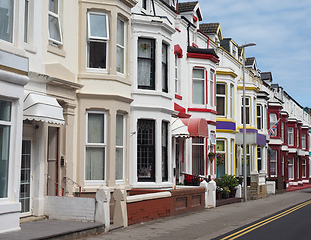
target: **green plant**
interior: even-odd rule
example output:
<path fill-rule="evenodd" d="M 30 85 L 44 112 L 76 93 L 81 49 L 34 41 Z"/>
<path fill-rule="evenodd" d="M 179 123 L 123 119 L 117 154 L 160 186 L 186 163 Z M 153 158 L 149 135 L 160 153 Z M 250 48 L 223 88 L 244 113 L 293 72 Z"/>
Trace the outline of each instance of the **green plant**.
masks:
<path fill-rule="evenodd" d="M 226 186 L 230 189 L 232 190 L 233 189 L 239 185 L 238 180 L 234 177 L 236 176 L 230 175 L 226 175 L 228 174 L 224 175 L 221 178 L 221 182 L 222 182 L 224 186 Z"/>

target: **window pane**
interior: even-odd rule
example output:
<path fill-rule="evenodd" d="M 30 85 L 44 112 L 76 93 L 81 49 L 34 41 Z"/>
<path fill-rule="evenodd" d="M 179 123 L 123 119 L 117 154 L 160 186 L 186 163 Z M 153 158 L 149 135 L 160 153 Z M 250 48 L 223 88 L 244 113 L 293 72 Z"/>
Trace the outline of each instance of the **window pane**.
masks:
<path fill-rule="evenodd" d="M 25 0 L 25 4 L 24 19 L 24 42 L 27 43 L 28 41 L 28 29 L 29 13 L 29 1 L 27 0 Z"/>
<path fill-rule="evenodd" d="M 138 39 L 138 57 L 145 58 L 151 58 L 155 57 L 153 55 L 154 47 L 153 45 L 154 41 L 150 39 Z"/>
<path fill-rule="evenodd" d="M 0 126 L 0 152 L 1 156 L 0 163 L 0 198 L 5 198 L 7 197 L 8 183 L 8 176 L 9 156 L 9 151 L 10 131 L 10 127 L 8 126 Z"/>
<path fill-rule="evenodd" d="M 153 66 L 151 61 L 146 59 L 139 59 L 138 62 L 138 86 L 153 87 Z"/>
<path fill-rule="evenodd" d="M 49 11 L 53 12 L 54 13 L 58 14 L 58 0 L 50 0 L 49 3 Z"/>
<path fill-rule="evenodd" d="M 94 14 L 90 13 L 89 16 L 90 24 L 89 22 L 90 32 L 90 37 L 103 38 L 107 38 L 107 30 L 106 28 L 107 24 L 106 15 Z"/>
<path fill-rule="evenodd" d="M 121 73 L 124 73 L 124 49 L 119 47 L 117 47 L 117 71 Z"/>
<path fill-rule="evenodd" d="M 216 145 L 217 149 L 216 147 L 217 151 L 225 151 L 225 142 L 223 141 L 216 141 Z"/>
<path fill-rule="evenodd" d="M 50 38 L 53 40 L 57 40 L 55 41 L 61 42 L 60 28 L 59 19 L 60 18 L 50 15 L 49 16 L 49 32 Z"/>
<path fill-rule="evenodd" d="M 12 0 L 1 0 L 0 3 L 0 39 L 10 42 L 12 42 L 13 30 L 13 17 L 14 1 Z"/>
<path fill-rule="evenodd" d="M 193 78 L 204 79 L 204 70 L 198 69 L 193 69 Z"/>
<path fill-rule="evenodd" d="M 95 114 L 89 113 L 88 116 L 88 143 L 104 143 L 104 114 Z"/>
<path fill-rule="evenodd" d="M 137 68 L 138 77 L 137 82 L 138 80 L 138 88 L 147 89 L 154 89 L 154 50 L 155 52 L 154 45 L 154 40 L 148 39 L 138 39 L 138 70 Z"/>
<path fill-rule="evenodd" d="M 117 44 L 122 45 L 120 46 L 124 46 L 124 22 L 119 19 L 117 21 Z"/>
<path fill-rule="evenodd" d="M 115 170 L 115 179 L 118 180 L 123 180 L 123 149 L 121 148 L 116 148 L 116 161 L 115 165 L 116 163 Z"/>
<path fill-rule="evenodd" d="M 223 84 L 217 84 L 216 87 L 216 93 L 219 94 L 225 94 L 225 85 Z"/>
<path fill-rule="evenodd" d="M 12 103 L 8 101 L 2 100 L 0 100 L 0 120 L 5 121 L 11 121 L 11 113 Z"/>
<path fill-rule="evenodd" d="M 224 116 L 225 114 L 225 98 L 223 97 L 217 97 L 216 100 L 216 105 L 217 115 L 221 115 Z"/>
<path fill-rule="evenodd" d="M 92 68 L 106 68 L 106 43 L 104 42 L 91 42 L 93 41 L 89 42 L 89 67 Z"/>
<path fill-rule="evenodd" d="M 204 81 L 193 81 L 193 103 L 196 104 L 204 104 Z"/>
<path fill-rule="evenodd" d="M 124 125 L 124 120 L 123 122 L 124 117 L 123 115 L 117 114 L 116 119 L 116 145 L 119 146 L 123 146 L 123 137 L 124 129 L 123 131 Z"/>
<path fill-rule="evenodd" d="M 167 181 L 168 179 L 168 123 L 166 122 L 162 122 L 162 179 L 163 181 Z"/>
<path fill-rule="evenodd" d="M 103 148 L 93 148 L 88 147 L 86 148 L 85 173 L 85 179 L 88 180 L 105 180 L 104 176 L 105 168 L 105 149 Z"/>

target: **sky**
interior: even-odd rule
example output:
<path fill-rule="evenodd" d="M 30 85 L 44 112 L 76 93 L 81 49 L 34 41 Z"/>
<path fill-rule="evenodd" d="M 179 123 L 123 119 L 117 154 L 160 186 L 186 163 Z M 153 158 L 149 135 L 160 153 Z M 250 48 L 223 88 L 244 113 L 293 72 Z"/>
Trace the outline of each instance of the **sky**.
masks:
<path fill-rule="evenodd" d="M 239 45 L 252 42 L 256 43 L 256 46 L 246 48 L 246 57 L 256 57 L 257 67 L 263 72 L 272 72 L 273 84 L 278 84 L 297 102 L 303 107 L 311 107 L 311 11 L 311 1 L 309 0 L 247 0 L 218 0 L 214 1 L 208 0 L 199 0 L 199 2 L 203 17 L 202 23 L 220 23 L 222 33 L 224 38 L 232 38 Z M 193 0 L 179 0 L 179 2 L 187 2 Z"/>

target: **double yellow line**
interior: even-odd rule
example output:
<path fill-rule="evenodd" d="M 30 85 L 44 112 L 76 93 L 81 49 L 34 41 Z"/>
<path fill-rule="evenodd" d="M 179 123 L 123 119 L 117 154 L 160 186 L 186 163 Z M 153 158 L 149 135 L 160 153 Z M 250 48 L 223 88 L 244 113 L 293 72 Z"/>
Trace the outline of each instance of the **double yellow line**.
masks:
<path fill-rule="evenodd" d="M 232 234 L 221 239 L 222 240 L 230 239 L 231 240 L 235 239 L 252 231 L 269 223 L 287 215 L 307 205 L 311 204 L 311 200 L 310 200 L 296 206 L 289 209 L 276 215 L 257 223 Z"/>

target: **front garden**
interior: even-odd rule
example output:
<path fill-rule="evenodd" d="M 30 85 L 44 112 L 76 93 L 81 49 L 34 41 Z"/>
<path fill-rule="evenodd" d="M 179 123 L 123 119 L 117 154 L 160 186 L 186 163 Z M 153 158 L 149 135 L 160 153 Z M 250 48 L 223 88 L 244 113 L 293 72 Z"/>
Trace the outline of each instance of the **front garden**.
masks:
<path fill-rule="evenodd" d="M 231 175 L 223 175 L 221 178 L 215 179 L 216 185 L 216 198 L 219 199 L 234 198 L 236 194 L 236 188 L 239 184 L 238 180 L 235 176 Z"/>

